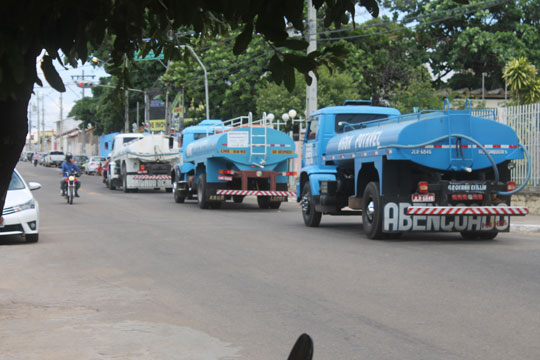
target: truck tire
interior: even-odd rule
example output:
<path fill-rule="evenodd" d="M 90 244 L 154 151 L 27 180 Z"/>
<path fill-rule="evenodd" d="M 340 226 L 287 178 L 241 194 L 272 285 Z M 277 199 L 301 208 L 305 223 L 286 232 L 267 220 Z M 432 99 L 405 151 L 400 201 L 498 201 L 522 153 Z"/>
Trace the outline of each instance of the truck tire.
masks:
<path fill-rule="evenodd" d="M 279 209 L 281 205 L 281 202 L 280 201 L 276 201 L 274 202 L 270 202 L 269 208 L 272 209 Z"/>
<path fill-rule="evenodd" d="M 209 207 L 212 209 L 220 209 L 222 206 L 222 202 L 220 201 L 209 202 Z"/>
<path fill-rule="evenodd" d="M 122 166 L 122 189 L 124 193 L 126 193 L 130 192 L 130 189 L 128 189 L 127 184 L 127 178 L 126 167 L 125 162 Z"/>
<path fill-rule="evenodd" d="M 209 202 L 207 194 L 206 183 L 206 176 L 205 174 L 201 174 L 198 179 L 197 192 L 197 199 L 199 207 L 199 208 L 204 209 L 208 209 L 209 205 Z"/>
<path fill-rule="evenodd" d="M 366 187 L 363 195 L 362 206 L 362 219 L 364 231 L 368 238 L 373 239 L 379 239 L 383 237 L 382 226 L 382 208 L 381 199 L 379 191 L 379 182 L 369 182 Z"/>
<path fill-rule="evenodd" d="M 498 231 L 464 231 L 460 232 L 461 236 L 465 239 L 472 240 L 476 239 L 489 240 L 493 239 L 498 235 Z"/>
<path fill-rule="evenodd" d="M 242 195 L 234 195 L 232 196 L 233 202 L 238 204 L 243 202 L 244 196 Z"/>
<path fill-rule="evenodd" d="M 257 202 L 260 209 L 268 209 L 270 206 L 270 197 L 266 196 L 257 196 Z"/>
<path fill-rule="evenodd" d="M 310 186 L 309 181 L 304 184 L 302 192 L 301 200 L 302 210 L 302 214 L 305 225 L 309 227 L 318 227 L 321 221 L 322 216 L 321 212 L 316 211 L 314 202 Z"/>
<path fill-rule="evenodd" d="M 176 203 L 184 203 L 185 201 L 185 194 L 182 193 L 178 188 L 178 186 L 176 180 L 173 184 L 173 196 Z"/>

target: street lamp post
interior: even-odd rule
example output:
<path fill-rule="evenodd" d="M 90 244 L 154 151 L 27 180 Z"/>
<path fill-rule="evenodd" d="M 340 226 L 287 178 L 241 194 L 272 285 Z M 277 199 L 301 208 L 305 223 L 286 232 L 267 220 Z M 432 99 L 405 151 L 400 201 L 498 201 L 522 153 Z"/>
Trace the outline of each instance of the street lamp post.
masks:
<path fill-rule="evenodd" d="M 206 105 L 206 119 L 210 119 L 209 108 L 209 101 L 208 84 L 208 80 L 207 71 L 204 65 L 191 46 L 187 45 L 178 45 L 178 47 L 185 48 L 183 47 L 188 48 L 188 49 L 200 65 L 202 67 L 204 74 L 205 95 Z"/>

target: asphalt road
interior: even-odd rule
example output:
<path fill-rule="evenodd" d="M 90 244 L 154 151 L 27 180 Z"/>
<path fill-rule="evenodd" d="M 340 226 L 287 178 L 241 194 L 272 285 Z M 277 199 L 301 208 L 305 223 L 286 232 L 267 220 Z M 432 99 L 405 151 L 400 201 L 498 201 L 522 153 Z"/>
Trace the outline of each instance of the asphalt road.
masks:
<path fill-rule="evenodd" d="M 462 241 L 457 234 L 409 234 L 400 240 L 384 241 L 368 240 L 362 233 L 359 217 L 324 217 L 319 229 L 305 228 L 297 203 L 287 203 L 279 210 L 259 210 L 253 200 L 243 204 L 229 204 L 220 210 L 200 210 L 195 203 L 175 204 L 170 193 L 149 192 L 130 194 L 106 189 L 98 177 L 82 176 L 81 196 L 70 206 L 58 195 L 59 170 L 20 164 L 19 169 L 27 181 L 39 181 L 43 188 L 35 192 L 41 207 L 41 232 L 38 244 L 23 244 L 16 238 L 0 238 L 0 359 L 285 359 L 297 336 L 306 331 L 315 339 L 315 359 L 540 359 L 540 239 L 537 234 L 509 233 L 490 241 Z"/>

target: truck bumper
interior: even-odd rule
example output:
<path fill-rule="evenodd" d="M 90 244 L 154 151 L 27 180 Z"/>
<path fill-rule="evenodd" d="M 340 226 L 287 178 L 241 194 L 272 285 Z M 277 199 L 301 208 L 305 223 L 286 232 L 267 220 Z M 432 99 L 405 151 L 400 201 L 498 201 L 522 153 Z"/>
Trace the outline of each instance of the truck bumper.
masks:
<path fill-rule="evenodd" d="M 172 188 L 171 181 L 171 176 L 167 175 L 127 175 L 128 188 L 135 189 L 133 188 L 142 189 L 155 189 L 159 188 L 161 189 L 168 188 Z"/>

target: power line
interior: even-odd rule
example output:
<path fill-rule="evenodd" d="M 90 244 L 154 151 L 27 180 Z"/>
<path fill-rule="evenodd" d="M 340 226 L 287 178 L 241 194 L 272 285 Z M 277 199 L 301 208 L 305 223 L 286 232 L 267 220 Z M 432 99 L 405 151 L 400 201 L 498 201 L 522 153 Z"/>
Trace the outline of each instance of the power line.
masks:
<path fill-rule="evenodd" d="M 458 8 L 445 10 L 427 15 L 423 14 L 416 17 L 410 18 L 406 21 L 396 22 L 395 21 L 364 25 L 362 29 L 392 25 L 403 25 L 426 18 L 428 18 L 446 13 L 456 13 L 452 15 L 438 18 L 421 23 L 416 24 L 415 26 L 388 30 L 369 34 L 362 34 L 338 37 L 330 38 L 319 38 L 318 41 L 324 41 L 347 40 L 353 39 L 373 36 L 395 32 L 403 31 L 409 29 L 413 29 L 418 26 L 423 25 L 429 25 L 461 16 L 480 10 L 476 8 L 469 10 L 463 11 L 463 8 L 478 7 L 482 6 L 482 9 L 485 9 L 504 4 L 511 0 L 503 0 L 501 1 L 487 1 L 483 3 L 472 4 Z M 317 34 L 322 34 L 339 32 L 344 31 L 353 31 L 353 29 L 350 28 L 346 29 L 339 29 L 322 32 L 318 32 Z M 458 12 L 455 10 L 461 10 Z"/>

